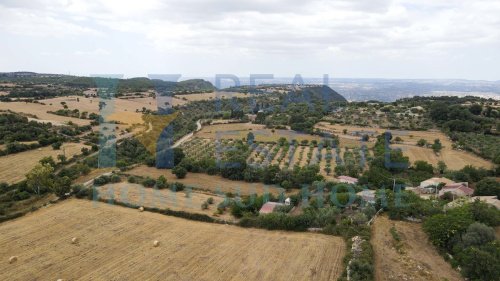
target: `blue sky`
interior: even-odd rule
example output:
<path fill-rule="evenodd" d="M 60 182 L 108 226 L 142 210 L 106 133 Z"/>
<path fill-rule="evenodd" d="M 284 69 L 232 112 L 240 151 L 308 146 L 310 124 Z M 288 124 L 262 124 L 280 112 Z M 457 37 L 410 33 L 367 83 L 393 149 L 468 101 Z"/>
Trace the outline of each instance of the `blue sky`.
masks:
<path fill-rule="evenodd" d="M 303 1 L 261 0 L 247 1 L 225 0 L 145 0 L 139 1 L 29 0 L 0 0 L 0 35 L 2 39 L 0 46 L 0 71 L 29 71 L 86 75 L 94 73 L 123 73 L 126 77 L 145 76 L 149 73 L 181 73 L 185 76 L 214 76 L 217 72 L 247 76 L 251 73 L 273 73 L 276 77 L 291 76 L 300 72 L 303 76 L 320 77 L 324 72 L 333 77 L 378 78 L 451 78 L 500 80 L 500 0 L 457 0 L 453 1 L 435 0 L 341 0 L 329 1 L 317 0 Z"/>

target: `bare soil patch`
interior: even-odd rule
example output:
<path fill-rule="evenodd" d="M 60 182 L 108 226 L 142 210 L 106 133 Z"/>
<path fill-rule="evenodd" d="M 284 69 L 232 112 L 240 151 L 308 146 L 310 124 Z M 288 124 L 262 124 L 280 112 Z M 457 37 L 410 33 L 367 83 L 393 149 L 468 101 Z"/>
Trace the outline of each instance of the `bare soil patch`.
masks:
<path fill-rule="evenodd" d="M 386 216 L 381 216 L 376 218 L 372 231 L 372 238 L 371 242 L 373 246 L 375 255 L 375 272 L 377 281 L 387 280 L 392 281 L 408 280 L 429 281 L 440 281 L 444 280 L 455 281 L 463 280 L 459 273 L 452 268 L 439 254 L 435 248 L 428 242 L 428 238 L 421 228 L 421 224 L 397 221 L 391 221 Z M 401 239 L 401 243 L 399 249 L 395 246 L 395 240 L 389 230 L 394 226 Z"/>

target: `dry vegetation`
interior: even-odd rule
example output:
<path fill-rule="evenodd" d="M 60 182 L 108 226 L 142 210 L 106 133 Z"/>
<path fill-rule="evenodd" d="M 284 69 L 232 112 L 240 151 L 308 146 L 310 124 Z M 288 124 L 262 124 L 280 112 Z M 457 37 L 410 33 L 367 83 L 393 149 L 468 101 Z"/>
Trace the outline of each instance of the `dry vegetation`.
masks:
<path fill-rule="evenodd" d="M 44 147 L 37 149 L 4 156 L 0 157 L 0 182 L 14 183 L 24 179 L 26 174 L 38 163 L 38 161 L 44 157 L 51 156 L 57 161 L 57 155 L 65 153 L 65 154 L 68 159 L 77 154 L 81 154 L 81 149 L 84 147 L 91 148 L 87 146 L 79 143 L 66 143 L 62 145 L 60 150 L 55 150 L 50 146 Z"/>
<path fill-rule="evenodd" d="M 336 280 L 342 271 L 342 259 L 345 249 L 343 240 L 337 237 L 307 233 L 291 233 L 253 229 L 244 229 L 232 226 L 195 222 L 121 207 L 81 200 L 67 200 L 23 217 L 0 225 L 0 254 L 1 260 L 0 280 L 56 280 L 60 278 L 64 280 L 285 280 Z M 8 261 L 10 256 L 18 256 L 18 261 L 10 265 Z M 72 237 L 78 238 L 78 243 L 72 244 Z M 155 240 L 159 241 L 159 247 L 152 245 Z"/>
<path fill-rule="evenodd" d="M 384 216 L 376 218 L 372 231 L 372 244 L 374 248 L 375 258 L 375 268 L 376 280 L 380 281 L 384 280 L 393 281 L 407 280 L 436 281 L 446 280 L 453 281 L 463 280 L 458 272 L 457 272 L 442 258 L 434 247 L 428 242 L 428 238 L 423 231 L 420 224 L 398 221 L 392 221 Z M 395 229 L 400 238 L 400 242 L 396 241 L 391 232 L 391 226 Z"/>

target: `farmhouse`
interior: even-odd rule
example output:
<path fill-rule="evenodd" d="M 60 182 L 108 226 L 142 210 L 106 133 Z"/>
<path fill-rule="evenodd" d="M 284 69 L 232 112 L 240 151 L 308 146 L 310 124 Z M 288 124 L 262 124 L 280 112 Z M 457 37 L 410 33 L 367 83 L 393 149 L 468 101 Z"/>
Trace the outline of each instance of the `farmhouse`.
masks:
<path fill-rule="evenodd" d="M 431 178 L 421 182 L 419 187 L 419 191 L 422 193 L 432 193 L 436 192 L 435 188 L 439 186 L 441 184 L 448 185 L 456 183 L 449 179 L 443 177 L 439 178 L 438 177 L 434 177 L 432 178 Z"/>
<path fill-rule="evenodd" d="M 459 197 L 472 196 L 474 192 L 474 190 L 468 187 L 468 183 L 466 182 L 462 182 L 460 183 L 455 183 L 444 186 L 439 192 L 439 196 L 443 196 L 444 194 L 449 192 L 450 193 L 454 196 Z"/>
<path fill-rule="evenodd" d="M 337 180 L 342 183 L 352 184 L 356 184 L 358 183 L 358 179 L 356 178 L 351 177 L 347 176 L 340 176 L 336 178 L 338 179 Z"/>
<path fill-rule="evenodd" d="M 454 184 L 455 182 L 449 179 L 443 177 L 439 178 L 438 177 L 435 177 L 431 178 L 421 182 L 420 184 L 420 188 L 426 188 L 431 186 L 435 187 L 439 185 L 440 183 L 444 183 L 445 185 Z"/>
<path fill-rule="evenodd" d="M 259 211 L 259 214 L 267 214 L 272 213 L 277 206 L 283 206 L 286 204 L 275 202 L 268 202 L 264 204 Z"/>

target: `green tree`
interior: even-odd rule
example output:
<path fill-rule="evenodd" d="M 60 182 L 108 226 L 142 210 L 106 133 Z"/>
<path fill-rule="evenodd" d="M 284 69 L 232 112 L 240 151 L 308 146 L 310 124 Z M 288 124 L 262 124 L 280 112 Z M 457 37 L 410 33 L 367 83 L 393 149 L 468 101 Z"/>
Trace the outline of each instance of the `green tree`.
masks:
<path fill-rule="evenodd" d="M 444 174 L 445 170 L 446 172 L 447 166 L 444 161 L 439 161 L 437 164 L 437 168 L 439 173 L 442 174 Z"/>
<path fill-rule="evenodd" d="M 51 189 L 58 197 L 63 197 L 65 194 L 70 192 L 71 188 L 71 180 L 69 177 L 66 176 L 62 177 L 57 177 Z"/>
<path fill-rule="evenodd" d="M 432 148 L 435 153 L 439 153 L 441 151 L 442 147 L 442 145 L 439 139 L 435 139 L 433 144 L 432 147 Z"/>
<path fill-rule="evenodd" d="M 43 157 L 40 161 L 39 159 L 39 163 L 43 165 L 44 164 L 48 164 L 53 167 L 57 166 L 56 165 L 56 164 L 52 156 L 46 156 L 48 157 Z"/>
<path fill-rule="evenodd" d="M 495 240 L 495 230 L 492 228 L 484 224 L 476 222 L 472 224 L 468 227 L 466 232 L 462 238 L 463 247 L 466 248 L 472 246 L 480 246 L 488 243 Z"/>
<path fill-rule="evenodd" d="M 176 166 L 172 169 L 172 173 L 175 174 L 178 179 L 181 179 L 186 177 L 187 171 L 184 167 L 180 166 Z"/>
<path fill-rule="evenodd" d="M 433 166 L 425 161 L 419 160 L 414 162 L 414 168 L 416 171 L 420 171 L 430 173 L 432 174 L 434 170 Z"/>
<path fill-rule="evenodd" d="M 174 165 L 178 165 L 184 159 L 185 155 L 182 149 L 177 147 L 173 149 L 174 161 Z"/>
<path fill-rule="evenodd" d="M 476 186 L 474 193 L 475 196 L 497 196 L 497 198 L 500 198 L 500 182 L 498 182 L 493 178 L 484 178 L 477 183 Z"/>
<path fill-rule="evenodd" d="M 426 220 L 423 225 L 424 230 L 427 232 L 432 243 L 437 246 L 443 248 L 450 250 L 453 246 L 452 242 L 455 236 L 464 233 L 469 225 L 474 222 L 472 214 L 467 206 L 463 206 L 451 210 L 446 214 L 438 214 L 431 217 Z"/>
<path fill-rule="evenodd" d="M 157 180 L 156 183 L 156 187 L 159 189 L 163 189 L 168 187 L 167 180 L 162 174 Z"/>
<path fill-rule="evenodd" d="M 469 111 L 473 114 L 476 115 L 480 115 L 482 111 L 482 106 L 479 104 L 473 104 L 473 105 L 469 107 Z"/>
<path fill-rule="evenodd" d="M 253 132 L 249 132 L 247 135 L 247 143 L 250 144 L 254 143 L 255 141 L 255 134 L 254 136 Z"/>
<path fill-rule="evenodd" d="M 62 142 L 53 142 L 55 143 L 51 143 L 53 144 L 51 145 L 54 150 L 59 150 L 62 145 Z"/>
<path fill-rule="evenodd" d="M 66 161 L 66 156 L 62 154 L 58 154 L 60 155 L 57 155 L 57 159 L 59 160 L 61 164 L 64 164 Z"/>
<path fill-rule="evenodd" d="M 500 276 L 500 247 L 498 242 L 493 242 L 480 248 L 474 247 L 470 247 L 461 252 L 458 257 L 462 270 L 463 274 L 471 280 L 478 281 L 498 281 L 498 276 Z"/>
<path fill-rule="evenodd" d="M 40 195 L 43 191 L 52 189 L 53 183 L 52 175 L 54 168 L 50 164 L 46 163 L 47 164 L 37 164 L 26 176 L 26 183 L 28 188 L 32 190 L 37 194 Z"/>
<path fill-rule="evenodd" d="M 419 141 L 418 139 L 417 145 L 421 147 L 425 146 L 427 143 L 428 142 L 424 139 L 420 139 Z"/>

